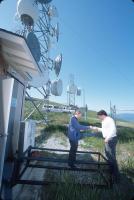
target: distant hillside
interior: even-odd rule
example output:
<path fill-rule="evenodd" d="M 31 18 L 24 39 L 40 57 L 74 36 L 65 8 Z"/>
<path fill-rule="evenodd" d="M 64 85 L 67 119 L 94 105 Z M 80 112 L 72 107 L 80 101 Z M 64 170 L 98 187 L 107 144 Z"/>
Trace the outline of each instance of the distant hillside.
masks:
<path fill-rule="evenodd" d="M 134 113 L 121 113 L 123 114 L 118 114 L 117 117 L 117 119 L 119 119 L 127 121 L 134 122 Z"/>

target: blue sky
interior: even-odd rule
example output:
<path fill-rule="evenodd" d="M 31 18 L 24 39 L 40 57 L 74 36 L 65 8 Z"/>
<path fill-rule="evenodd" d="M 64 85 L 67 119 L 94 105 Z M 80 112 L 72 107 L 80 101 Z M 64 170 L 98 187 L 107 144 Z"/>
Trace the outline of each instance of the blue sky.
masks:
<path fill-rule="evenodd" d="M 59 42 L 54 49 L 50 50 L 56 53 L 62 52 L 63 56 L 63 61 L 62 70 L 60 76 L 63 80 L 64 84 L 64 91 L 62 97 L 52 97 L 52 100 L 66 103 L 66 88 L 69 78 L 70 73 L 74 73 L 76 84 L 85 90 L 86 98 L 86 102 L 90 108 L 88 109 L 97 110 L 103 108 L 109 111 L 109 104 L 110 100 L 119 108 L 134 108 L 134 90 L 133 92 L 134 84 L 134 3 L 130 0 L 78 0 L 73 0 L 69 1 L 63 0 L 53 0 L 53 4 L 57 7 L 59 14 L 58 22 L 59 20 L 60 28 L 60 35 Z M 16 11 L 16 0 L 5 0 L 0 6 L 0 27 L 10 30 L 14 30 L 15 24 L 14 14 Z M 82 104 L 82 97 L 77 97 L 77 104 Z"/>

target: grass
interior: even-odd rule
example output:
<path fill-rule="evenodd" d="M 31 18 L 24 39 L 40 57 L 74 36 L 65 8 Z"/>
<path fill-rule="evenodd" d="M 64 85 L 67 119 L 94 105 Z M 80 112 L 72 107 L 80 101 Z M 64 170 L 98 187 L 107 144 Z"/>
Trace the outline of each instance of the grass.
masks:
<path fill-rule="evenodd" d="M 120 162 L 121 169 L 127 176 L 131 178 L 134 183 L 134 157 L 128 157 L 128 158 Z"/>
<path fill-rule="evenodd" d="M 121 183 L 118 185 L 114 185 L 113 188 L 109 189 L 102 189 L 94 188 L 96 187 L 91 188 L 87 186 L 79 185 L 74 185 L 72 180 L 69 175 L 65 175 L 65 182 L 64 184 L 59 181 L 57 184 L 51 184 L 43 188 L 42 191 L 41 199 L 44 200 L 49 200 L 53 199 L 58 200 L 103 200 L 132 200 L 132 197 L 134 197 L 134 154 L 133 150 L 134 144 L 134 128 L 118 127 L 118 135 L 119 141 L 117 147 L 117 159 L 118 161 L 121 174 Z M 104 152 L 104 142 L 100 134 L 99 133 L 99 137 L 94 137 L 84 138 L 84 141 L 81 146 L 86 149 L 98 151 L 102 153 Z M 60 134 L 60 137 L 63 133 L 65 137 L 66 128 L 65 126 L 57 125 L 51 125 L 45 128 L 50 134 Z M 53 173 L 52 171 L 51 178 L 53 181 Z M 65 141 L 63 141 L 64 145 Z M 88 124 L 87 121 L 86 124 Z"/>
<path fill-rule="evenodd" d="M 59 181 L 61 181 L 60 177 L 57 183 L 58 184 L 51 184 L 47 186 L 43 187 L 41 197 L 42 200 L 53 200 L 51 199 L 58 200 L 101 200 L 132 200 L 132 197 L 134 197 L 134 153 L 133 149 L 134 145 L 134 128 L 118 127 L 118 137 L 119 139 L 117 147 L 117 159 L 118 161 L 121 174 L 121 183 L 118 185 L 114 185 L 113 188 L 109 189 L 102 189 L 94 188 L 96 187 L 91 188 L 88 186 L 78 185 L 74 185 L 73 182 L 72 176 L 65 174 L 64 182 L 66 182 L 64 184 Z M 80 145 L 85 149 L 98 151 L 102 153 L 104 152 L 104 142 L 100 134 L 99 133 L 98 137 L 94 137 L 84 138 L 84 142 Z M 62 135 L 66 136 L 66 126 L 60 125 L 56 125 L 52 124 L 52 125 L 47 126 L 42 130 L 45 132 L 43 132 L 45 140 L 53 135 L 55 135 L 61 139 L 61 142 L 64 146 L 66 142 L 64 139 L 62 141 Z M 47 172 L 50 179 L 54 181 L 54 176 L 55 172 L 50 172 L 51 171 Z M 60 158 L 62 156 L 55 153 L 54 157 Z"/>
<path fill-rule="evenodd" d="M 122 186 L 116 185 L 113 186 L 113 188 L 105 189 L 99 189 L 95 187 L 84 186 L 80 184 L 79 185 L 75 184 L 73 184 L 73 177 L 65 174 L 64 177 L 64 184 L 59 182 L 58 184 L 52 184 L 43 188 L 41 196 L 41 200 L 53 200 L 51 199 L 58 200 L 132 200 L 133 196 L 133 189 L 124 179 L 124 184 L 127 184 L 127 186 L 125 186 L 125 190 L 123 190 Z M 50 177 L 53 179 L 53 176 Z"/>
<path fill-rule="evenodd" d="M 88 137 L 90 138 L 86 138 L 85 137 L 84 142 L 81 146 L 86 149 L 93 149 L 97 151 L 102 152 L 103 150 L 104 142 L 102 138 Z"/>
<path fill-rule="evenodd" d="M 118 137 L 119 139 L 117 147 L 117 158 L 121 175 L 121 182 L 119 185 L 115 185 L 110 189 L 102 189 L 86 187 L 82 185 L 74 185 L 71 175 L 65 175 L 64 179 L 65 184 L 61 184 L 60 178 L 58 184 L 51 184 L 42 188 L 42 192 L 41 199 L 44 200 L 93 200 L 131 200 L 134 196 L 134 124 L 129 122 L 117 121 L 118 133 Z M 37 145 L 44 143 L 51 137 L 54 135 L 60 139 L 62 144 L 66 147 L 65 142 L 66 144 L 66 130 L 67 132 L 66 124 L 68 124 L 70 117 L 68 114 L 62 113 L 49 113 L 48 116 L 51 120 L 47 126 L 43 126 L 38 130 L 40 130 L 36 138 Z M 93 150 L 98 151 L 102 153 L 104 152 L 104 142 L 100 134 L 98 134 L 98 137 L 94 137 L 84 138 L 81 144 L 82 147 L 89 150 Z M 96 112 L 92 111 L 88 111 L 88 120 L 80 122 L 86 125 L 92 124 L 90 125 L 100 126 L 100 122 L 96 117 Z M 41 119 L 41 117 L 35 112 L 32 116 L 33 119 Z M 54 174 L 49 171 L 45 174 L 48 174 L 53 180 Z M 25 111 L 26 115 L 31 106 L 29 103 Z M 53 156 L 60 158 L 62 156 L 57 154 Z"/>
<path fill-rule="evenodd" d="M 123 143 L 126 143 L 134 140 L 134 129 L 132 128 L 126 127 L 122 127 L 118 126 L 117 129 L 118 132 L 116 133 L 118 133 L 119 141 Z"/>

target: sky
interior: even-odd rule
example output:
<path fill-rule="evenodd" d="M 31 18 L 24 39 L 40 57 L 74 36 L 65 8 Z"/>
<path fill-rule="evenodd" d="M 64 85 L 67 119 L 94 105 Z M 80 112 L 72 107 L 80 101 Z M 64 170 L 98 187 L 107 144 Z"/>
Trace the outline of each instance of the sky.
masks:
<path fill-rule="evenodd" d="M 53 0 L 52 4 L 56 6 L 58 10 L 59 16 L 55 21 L 58 21 L 60 26 L 60 34 L 59 41 L 51 50 L 51 55 L 62 52 L 63 56 L 63 62 L 60 77 L 63 81 L 64 87 L 63 93 L 61 97 L 51 97 L 51 100 L 58 102 L 67 103 L 67 98 L 66 89 L 69 79 L 69 74 L 74 74 L 75 82 L 77 86 L 82 88 L 82 91 L 85 91 L 86 103 L 91 110 L 96 110 L 105 109 L 109 112 L 109 107 L 110 101 L 116 105 L 117 109 L 134 109 L 134 34 L 134 3 L 130 0 L 78 0 L 72 0 L 68 1 L 64 0 Z M 15 29 L 16 23 L 20 23 L 19 21 L 15 22 L 16 4 L 17 0 L 6 0 L 0 4 L 0 27 L 5 29 L 14 31 Z M 83 105 L 83 93 L 82 96 L 76 98 L 76 104 Z"/>

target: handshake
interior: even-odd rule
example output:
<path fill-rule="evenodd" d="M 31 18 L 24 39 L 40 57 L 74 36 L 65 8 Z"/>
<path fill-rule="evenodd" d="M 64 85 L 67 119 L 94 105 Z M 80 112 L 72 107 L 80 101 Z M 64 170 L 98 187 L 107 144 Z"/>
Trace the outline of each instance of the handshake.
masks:
<path fill-rule="evenodd" d="M 91 130 L 98 131 L 98 128 L 94 126 L 89 126 L 89 127 Z"/>

